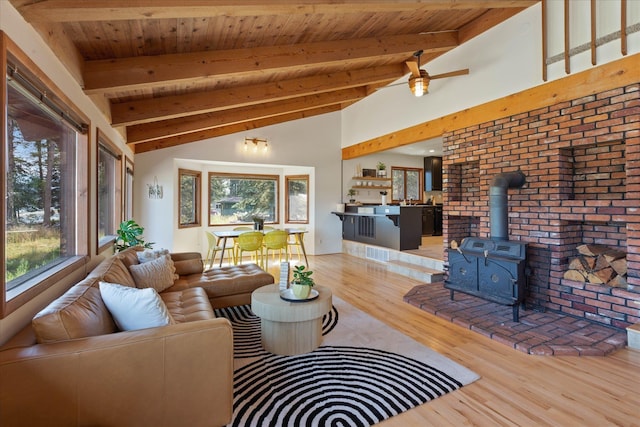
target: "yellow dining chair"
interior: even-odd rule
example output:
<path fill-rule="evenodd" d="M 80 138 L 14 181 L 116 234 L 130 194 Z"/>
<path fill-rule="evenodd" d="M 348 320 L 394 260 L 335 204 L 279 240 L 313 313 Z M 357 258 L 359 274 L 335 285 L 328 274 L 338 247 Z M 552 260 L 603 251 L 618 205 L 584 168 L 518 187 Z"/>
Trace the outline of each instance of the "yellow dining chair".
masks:
<path fill-rule="evenodd" d="M 278 251 L 279 257 L 279 261 L 282 262 L 282 253 L 284 250 L 285 257 L 285 261 L 288 261 L 288 232 L 281 230 L 274 230 L 268 232 L 264 235 L 263 244 L 265 251 L 264 257 L 265 259 L 265 266 L 268 267 L 269 255 L 270 250 L 274 251 L 272 255 L 275 259 L 275 251 Z"/>
<path fill-rule="evenodd" d="M 209 264 L 207 269 L 211 269 L 213 265 L 215 258 L 217 252 L 222 250 L 221 246 L 217 245 L 216 237 L 209 231 L 205 231 L 208 241 L 208 250 L 207 255 L 205 261 L 205 265 Z"/>
<path fill-rule="evenodd" d="M 261 266 L 263 265 L 262 257 L 263 259 L 263 233 L 258 231 L 248 231 L 239 235 L 236 239 L 236 263 L 242 263 L 244 252 L 249 252 L 253 254 L 251 259 L 255 259 L 255 263 Z"/>
<path fill-rule="evenodd" d="M 233 242 L 233 246 L 232 251 L 234 260 L 234 264 L 238 263 L 236 258 L 237 250 L 237 238 L 235 238 Z M 245 232 L 246 231 L 253 231 L 253 228 L 248 226 L 238 226 L 233 228 L 233 231 L 241 231 Z"/>

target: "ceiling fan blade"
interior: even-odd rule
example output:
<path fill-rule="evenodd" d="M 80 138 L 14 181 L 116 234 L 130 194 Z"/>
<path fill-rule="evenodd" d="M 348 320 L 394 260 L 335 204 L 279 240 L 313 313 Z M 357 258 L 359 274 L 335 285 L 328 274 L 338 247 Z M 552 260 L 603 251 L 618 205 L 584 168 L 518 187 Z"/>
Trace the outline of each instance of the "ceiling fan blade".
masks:
<path fill-rule="evenodd" d="M 405 63 L 411 72 L 412 76 L 416 77 L 420 77 L 420 70 L 419 65 L 417 61 L 406 61 Z"/>
<path fill-rule="evenodd" d="M 470 74 L 469 73 L 469 69 L 461 69 L 463 70 L 459 70 L 440 74 L 434 75 L 429 75 L 430 79 L 435 79 L 451 77 Z"/>

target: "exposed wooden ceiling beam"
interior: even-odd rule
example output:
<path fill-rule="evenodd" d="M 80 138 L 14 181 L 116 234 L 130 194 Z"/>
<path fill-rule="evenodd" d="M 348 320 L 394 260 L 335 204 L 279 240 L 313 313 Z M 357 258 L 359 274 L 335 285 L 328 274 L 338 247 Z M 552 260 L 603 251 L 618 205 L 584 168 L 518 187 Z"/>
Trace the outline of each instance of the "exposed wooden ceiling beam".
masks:
<path fill-rule="evenodd" d="M 153 98 L 113 104 L 111 109 L 112 125 L 132 125 L 160 119 L 165 119 L 209 112 L 227 108 L 237 107 L 322 92 L 360 86 L 377 83 L 389 83 L 405 74 L 404 65 L 397 64 L 371 69 L 363 69 L 302 78 L 242 87 L 216 90 L 157 98 Z"/>
<path fill-rule="evenodd" d="M 340 105 L 332 105 L 309 110 L 302 111 L 258 120 L 240 123 L 222 127 L 205 130 L 147 142 L 133 145 L 132 148 L 135 154 L 176 146 L 188 143 L 250 130 L 295 120 L 302 119 L 318 115 L 330 113 L 340 110 Z"/>
<path fill-rule="evenodd" d="M 433 10 L 493 8 L 526 8 L 537 2 L 533 0 L 421 0 L 387 1 L 355 0 L 341 2 L 322 0 L 308 0 L 296 3 L 285 0 L 256 1 L 246 0 L 231 1 L 227 0 L 185 0 L 177 4 L 172 0 L 45 0 L 37 2 L 27 0 L 20 2 L 18 9 L 28 22 L 65 22 L 133 20 L 189 18 L 202 18 L 216 16 L 257 16 L 283 14 L 295 15 L 306 14 L 337 14 L 371 12 L 403 12 L 419 10 Z"/>
<path fill-rule="evenodd" d="M 231 109 L 198 115 L 132 126 L 127 127 L 127 143 L 134 144 L 177 135 L 248 121 L 257 120 L 293 112 L 303 111 L 336 104 L 341 105 L 346 102 L 354 102 L 367 96 L 366 89 L 362 87 L 311 95 L 290 99 Z"/>
<path fill-rule="evenodd" d="M 420 48 L 427 52 L 447 51 L 458 46 L 458 35 L 456 31 L 437 33 L 401 35 L 382 38 L 371 38 L 309 43 L 294 45 L 257 48 L 198 52 L 89 61 L 85 62 L 84 79 L 86 93 L 109 92 L 120 90 L 130 90 L 176 83 L 194 82 L 250 73 L 284 70 L 297 70 L 333 64 L 341 64 L 345 65 L 361 62 L 369 58 L 405 54 L 409 55 Z"/>

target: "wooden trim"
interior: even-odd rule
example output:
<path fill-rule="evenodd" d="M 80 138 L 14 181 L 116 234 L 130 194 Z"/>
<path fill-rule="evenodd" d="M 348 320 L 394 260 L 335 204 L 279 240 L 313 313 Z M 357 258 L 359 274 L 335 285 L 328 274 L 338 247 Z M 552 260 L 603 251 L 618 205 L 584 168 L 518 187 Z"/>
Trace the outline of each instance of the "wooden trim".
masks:
<path fill-rule="evenodd" d="M 439 118 L 368 140 L 342 149 L 342 159 L 346 160 L 429 139 L 440 136 L 447 132 L 536 109 L 634 83 L 640 82 L 640 67 L 636 66 L 640 59 L 639 53 L 597 67 L 537 86 L 533 88 L 444 116 Z"/>
<path fill-rule="evenodd" d="M 89 205 L 90 187 L 89 172 L 90 168 L 89 151 L 90 132 L 83 134 L 78 133 L 78 145 L 87 145 L 77 150 L 76 165 L 76 175 L 79 179 L 79 186 L 75 195 L 77 208 L 75 222 L 76 255 L 72 256 L 57 268 L 53 268 L 42 275 L 43 279 L 9 301 L 6 301 L 6 290 L 4 252 L 0 270 L 2 277 L 0 284 L 0 318 L 4 318 L 27 302 L 35 296 L 43 292 L 62 278 L 87 264 L 90 245 L 90 237 L 89 226 L 90 220 Z M 6 82 L 7 58 L 9 54 L 36 80 L 47 89 L 48 94 L 60 102 L 79 119 L 91 126 L 90 120 L 64 93 L 4 32 L 0 31 L 0 57 L 2 69 L 2 82 L 0 86 L 0 95 L 2 102 L 0 109 L 0 120 L 3 145 L 6 136 L 7 116 L 6 107 L 7 103 Z M 0 168 L 0 173 L 5 174 L 5 150 L 1 150 L 0 157 L 2 164 Z M 6 198 L 2 197 L 0 204 L 4 219 L 6 210 Z M 3 225 L 0 237 L 5 241 L 5 230 Z M 7 191 L 3 183 L 1 191 L 3 195 Z"/>
<path fill-rule="evenodd" d="M 178 229 L 198 227 L 202 226 L 201 216 L 202 218 L 202 206 L 201 202 L 202 194 L 202 172 L 200 171 L 179 168 L 178 173 L 178 181 L 177 185 L 178 189 Z M 195 184 L 194 207 L 195 217 L 193 223 L 183 224 L 180 221 L 181 201 L 182 192 L 181 179 L 183 175 L 191 176 L 195 179 L 196 185 Z M 208 214 L 211 215 L 208 211 L 210 209 L 207 209 Z"/>
<path fill-rule="evenodd" d="M 237 173 L 220 172 L 210 171 L 207 176 L 208 180 L 207 182 L 208 204 L 207 210 L 210 211 L 211 201 L 211 193 L 210 186 L 212 177 L 225 177 L 241 179 L 251 179 L 251 178 L 275 181 L 276 192 L 275 197 L 276 197 L 275 204 L 275 213 L 276 219 L 269 224 L 278 223 L 281 221 L 280 210 L 280 205 L 279 203 L 281 194 L 280 181 L 280 175 L 265 174 Z M 248 223 L 240 223 L 212 224 L 210 220 L 210 213 L 207 219 L 207 223 L 209 227 L 222 226 L 228 226 L 250 224 Z"/>
<path fill-rule="evenodd" d="M 115 177 L 114 200 L 116 203 L 116 210 L 114 213 L 114 233 L 118 226 L 118 220 L 122 220 L 123 193 L 122 189 L 123 177 L 122 173 L 123 169 L 123 163 L 122 159 L 124 154 L 112 140 L 106 136 L 107 135 L 97 127 L 96 132 L 96 139 L 95 144 L 90 145 L 95 148 L 95 161 L 94 165 L 96 197 L 96 211 L 94 216 L 96 227 L 96 254 L 100 253 L 114 243 L 116 239 L 116 234 L 107 236 L 107 240 L 101 243 L 98 237 L 98 228 L 99 220 L 98 216 L 100 211 L 98 203 L 98 178 L 99 145 L 102 145 L 115 156 L 116 163 L 115 172 L 118 175 Z"/>
<path fill-rule="evenodd" d="M 284 222 L 292 224 L 309 224 L 309 213 L 310 185 L 309 174 L 306 175 L 285 175 L 285 190 L 284 194 L 285 200 L 285 213 Z M 307 221 L 294 221 L 290 220 L 289 215 L 289 187 L 288 185 L 290 180 L 305 180 L 307 184 L 307 196 L 306 211 Z"/>
<path fill-rule="evenodd" d="M 3 147 L 0 151 L 0 176 L 6 177 L 7 154 L 5 137 L 6 139 L 8 124 L 8 116 L 7 105 L 8 97 L 6 81 L 7 81 L 7 36 L 0 30 L 0 75 L 2 82 L 0 85 L 0 115 L 0 127 L 2 146 Z M 0 318 L 3 318 L 12 311 L 6 299 L 6 256 L 5 252 L 6 244 L 6 227 L 4 224 L 0 229 L 0 238 L 3 242 L 2 259 L 0 263 Z M 3 178 L 0 190 L 0 207 L 5 224 L 6 224 L 7 198 L 6 184 Z"/>

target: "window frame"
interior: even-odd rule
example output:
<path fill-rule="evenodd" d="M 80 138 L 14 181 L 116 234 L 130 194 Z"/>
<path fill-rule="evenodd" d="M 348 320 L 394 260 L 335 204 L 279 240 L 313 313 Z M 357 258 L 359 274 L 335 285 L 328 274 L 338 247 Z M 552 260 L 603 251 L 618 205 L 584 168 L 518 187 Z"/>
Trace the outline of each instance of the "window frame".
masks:
<path fill-rule="evenodd" d="M 98 254 L 99 253 L 115 243 L 117 236 L 116 231 L 123 217 L 123 208 L 122 185 L 123 180 L 122 171 L 122 160 L 123 154 L 115 144 L 98 128 L 96 131 L 95 155 L 96 197 L 96 249 Z M 113 170 L 115 174 L 113 181 L 114 188 L 111 197 L 114 208 L 111 212 L 111 221 L 113 221 L 113 234 L 107 234 L 102 239 L 98 236 L 100 220 L 100 178 L 99 174 L 100 154 L 100 150 L 101 146 L 115 161 L 113 166 Z"/>
<path fill-rule="evenodd" d="M 424 168 L 402 167 L 392 166 L 391 171 L 391 176 L 392 202 L 399 202 L 407 199 L 407 172 L 417 172 L 418 180 L 418 198 L 413 200 L 417 201 L 422 200 L 422 196 L 421 196 L 424 192 Z M 398 198 L 393 190 L 395 186 L 394 185 L 394 171 L 399 171 L 397 170 L 403 171 L 403 192 L 402 197 Z"/>
<path fill-rule="evenodd" d="M 202 173 L 199 171 L 179 168 L 178 173 L 178 228 L 180 229 L 185 228 L 200 227 L 202 223 L 201 218 L 201 211 L 202 213 L 201 203 Z M 194 204 L 193 211 L 194 217 L 194 221 L 189 223 L 182 223 L 181 219 L 182 205 L 182 176 L 191 176 L 195 181 L 195 187 L 193 196 Z"/>
<path fill-rule="evenodd" d="M 207 190 L 208 203 L 207 206 L 207 223 L 209 227 L 222 226 L 236 226 L 252 224 L 252 222 L 245 222 L 227 223 L 213 224 L 211 221 L 211 204 L 212 200 L 211 183 L 212 177 L 221 177 L 233 179 L 260 179 L 273 180 L 275 183 L 275 196 L 274 221 L 265 221 L 264 224 L 277 224 L 280 220 L 280 175 L 258 174 L 250 174 L 246 173 L 242 174 L 232 173 L 225 173 L 212 171 L 208 173 Z"/>
<path fill-rule="evenodd" d="M 76 133 L 75 182 L 76 189 L 75 194 L 75 254 L 58 264 L 53 265 L 26 282 L 23 290 L 9 299 L 6 279 L 5 258 L 0 263 L 0 318 L 6 317 L 60 281 L 77 271 L 84 269 L 88 262 L 90 242 L 89 225 L 89 211 L 90 189 L 89 181 L 90 159 L 90 133 L 85 131 Z M 87 129 L 91 128 L 90 120 L 65 94 L 4 32 L 0 31 L 0 74 L 2 82 L 0 86 L 0 131 L 6 136 L 8 122 L 7 95 L 7 75 L 8 57 L 11 56 L 26 74 L 36 82 L 42 90 L 46 90 L 48 99 L 66 110 Z M 2 185 L 0 204 L 5 225 L 0 228 L 0 238 L 6 243 L 6 186 Z M 0 173 L 6 174 L 5 162 L 7 153 L 3 136 L 3 147 L 0 153 Z"/>
<path fill-rule="evenodd" d="M 134 180 L 134 161 L 125 155 L 124 167 L 123 198 L 123 206 L 122 219 L 125 221 L 133 219 L 134 211 L 134 200 L 133 196 Z"/>
<path fill-rule="evenodd" d="M 309 224 L 309 200 L 310 198 L 309 175 L 285 175 L 285 223 L 292 224 Z M 305 181 L 307 190 L 306 195 L 307 195 L 306 204 L 306 220 L 295 220 L 290 218 L 290 192 L 289 183 L 292 181 Z"/>

